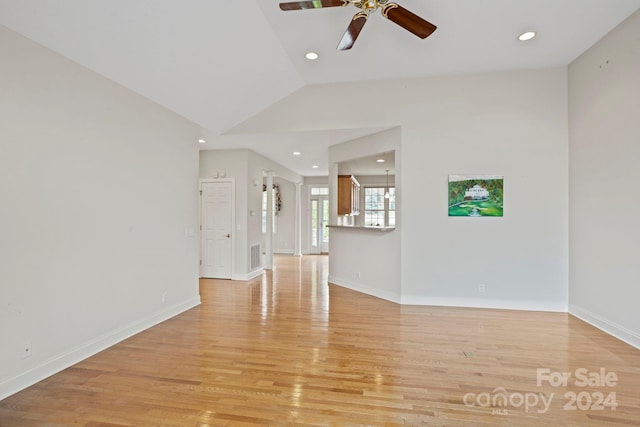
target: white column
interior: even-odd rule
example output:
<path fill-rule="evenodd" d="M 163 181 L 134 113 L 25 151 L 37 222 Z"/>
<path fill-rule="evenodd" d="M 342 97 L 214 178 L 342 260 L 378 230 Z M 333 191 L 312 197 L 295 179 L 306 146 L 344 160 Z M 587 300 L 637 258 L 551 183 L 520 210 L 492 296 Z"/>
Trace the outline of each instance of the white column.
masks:
<path fill-rule="evenodd" d="M 295 198 L 295 205 L 294 238 L 294 256 L 302 256 L 301 247 L 301 240 L 302 206 L 302 200 L 301 193 L 302 183 L 296 183 Z"/>
<path fill-rule="evenodd" d="M 274 175 L 273 171 L 268 171 L 266 175 L 267 201 L 267 205 L 265 245 L 265 262 L 264 269 L 273 270 L 273 214 L 274 216 L 273 207 L 273 179 Z"/>

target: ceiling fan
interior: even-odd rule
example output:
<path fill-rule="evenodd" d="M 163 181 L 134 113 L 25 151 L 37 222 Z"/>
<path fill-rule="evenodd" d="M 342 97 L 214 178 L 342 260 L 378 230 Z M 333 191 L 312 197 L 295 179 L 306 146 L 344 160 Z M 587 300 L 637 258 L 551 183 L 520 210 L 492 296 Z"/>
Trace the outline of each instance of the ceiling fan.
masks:
<path fill-rule="evenodd" d="M 370 14 L 380 9 L 383 16 L 419 37 L 423 39 L 429 36 L 436 30 L 436 26 L 397 4 L 388 0 L 313 0 L 311 1 L 300 1 L 280 3 L 279 5 L 281 10 L 285 11 L 345 6 L 351 4 L 360 9 L 354 16 L 338 45 L 337 50 L 346 50 L 351 49 L 365 24 Z"/>

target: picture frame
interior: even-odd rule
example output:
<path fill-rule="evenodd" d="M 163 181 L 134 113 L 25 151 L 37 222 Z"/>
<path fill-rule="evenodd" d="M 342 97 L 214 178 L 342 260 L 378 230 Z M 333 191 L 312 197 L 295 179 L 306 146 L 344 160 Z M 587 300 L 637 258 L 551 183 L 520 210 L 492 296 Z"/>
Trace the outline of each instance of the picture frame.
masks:
<path fill-rule="evenodd" d="M 453 174 L 448 176 L 448 217 L 504 217 L 503 203 L 504 189 L 504 175 L 465 175 Z"/>

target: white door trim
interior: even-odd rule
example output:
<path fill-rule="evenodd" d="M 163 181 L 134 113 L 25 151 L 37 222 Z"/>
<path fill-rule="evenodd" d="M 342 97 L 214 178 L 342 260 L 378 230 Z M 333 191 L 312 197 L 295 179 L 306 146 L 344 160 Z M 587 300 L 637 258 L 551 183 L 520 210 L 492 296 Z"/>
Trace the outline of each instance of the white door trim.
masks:
<path fill-rule="evenodd" d="M 199 243 L 199 274 L 201 278 L 203 274 L 202 259 L 202 240 L 203 236 L 202 231 L 202 205 L 203 183 L 231 183 L 231 231 L 231 273 L 232 279 L 235 275 L 235 250 L 236 232 L 235 209 L 236 205 L 235 194 L 235 178 L 231 177 L 227 178 L 205 178 L 199 180 Z"/>
<path fill-rule="evenodd" d="M 312 208 L 314 199 L 319 206 L 318 196 L 314 195 L 310 195 L 307 200 L 308 206 L 307 213 L 308 211 L 308 228 L 307 232 L 308 236 L 308 254 L 320 254 L 320 238 L 318 235 L 318 242 L 317 246 L 313 246 L 313 225 L 312 221 L 313 207 Z M 317 231 L 317 225 L 316 228 Z"/>

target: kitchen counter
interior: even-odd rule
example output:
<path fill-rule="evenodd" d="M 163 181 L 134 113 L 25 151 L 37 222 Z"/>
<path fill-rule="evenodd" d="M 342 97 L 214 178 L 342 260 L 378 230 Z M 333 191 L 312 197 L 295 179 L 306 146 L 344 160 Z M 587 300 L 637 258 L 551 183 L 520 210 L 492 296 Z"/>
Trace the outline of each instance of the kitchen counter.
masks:
<path fill-rule="evenodd" d="M 336 225 L 328 225 L 327 227 L 331 228 L 340 229 L 346 229 L 356 231 L 367 231 L 387 232 L 394 231 L 396 227 L 376 227 L 370 226 L 368 227 L 358 226 Z"/>

